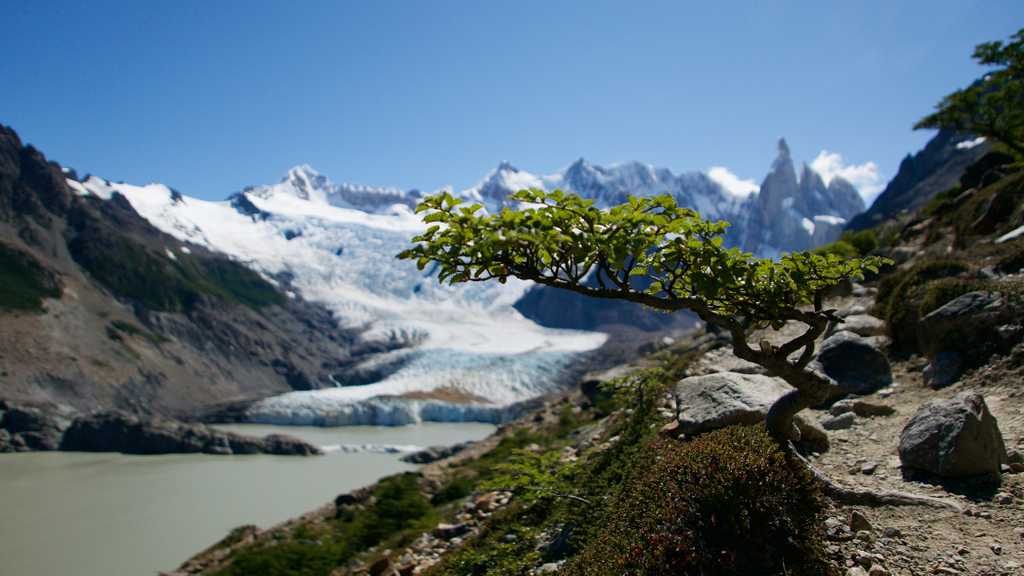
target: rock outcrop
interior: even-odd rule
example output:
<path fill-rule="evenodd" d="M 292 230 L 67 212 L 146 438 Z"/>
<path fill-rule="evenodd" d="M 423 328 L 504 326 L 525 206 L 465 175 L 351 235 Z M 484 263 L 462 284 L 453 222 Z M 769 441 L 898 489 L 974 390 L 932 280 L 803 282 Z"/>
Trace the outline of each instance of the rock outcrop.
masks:
<path fill-rule="evenodd" d="M 672 389 L 679 412 L 677 433 L 695 435 L 700 434 L 735 424 L 748 425 L 763 421 L 772 403 L 793 388 L 780 379 L 758 374 L 747 374 L 731 372 L 720 372 L 699 376 L 694 376 L 682 379 Z M 794 421 L 801 434 L 801 441 L 811 450 L 824 453 L 828 448 L 828 439 L 824 431 L 798 414 Z"/>
<path fill-rule="evenodd" d="M 215 430 L 204 425 L 186 424 L 160 418 L 143 419 L 123 412 L 104 412 L 77 418 L 65 432 L 60 444 L 60 450 L 94 452 L 119 452 L 129 454 L 168 454 L 172 453 L 249 454 L 315 455 L 322 453 L 318 448 L 296 438 L 283 435 L 271 435 L 261 439 Z"/>
<path fill-rule="evenodd" d="M 0 452 L 52 451 L 117 452 L 129 454 L 161 454 L 182 453 L 312 455 L 321 454 L 320 449 L 294 437 L 276 434 L 258 438 L 220 431 L 201 424 L 188 424 L 161 417 L 135 415 L 115 411 L 78 415 L 68 407 L 50 404 L 18 405 L 0 400 Z"/>
<path fill-rule="evenodd" d="M 933 401 L 921 407 L 908 423 L 900 435 L 899 455 L 903 468 L 924 471 L 943 478 L 959 478 L 986 475 L 999 475 L 1001 465 L 1007 460 L 1006 448 L 996 420 L 989 411 L 983 397 L 976 393 L 963 393 L 951 399 Z"/>
<path fill-rule="evenodd" d="M 868 339 L 846 330 L 842 330 L 823 340 L 814 366 L 837 383 L 833 398 L 849 394 L 865 395 L 873 392 L 892 383 L 891 367 L 888 359 L 875 343 Z"/>

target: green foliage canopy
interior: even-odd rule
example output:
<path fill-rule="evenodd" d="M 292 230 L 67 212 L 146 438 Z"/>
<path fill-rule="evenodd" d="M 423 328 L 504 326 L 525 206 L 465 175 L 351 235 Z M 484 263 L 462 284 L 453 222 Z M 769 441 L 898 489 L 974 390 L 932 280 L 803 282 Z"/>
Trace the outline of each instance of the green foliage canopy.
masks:
<path fill-rule="evenodd" d="M 998 41 L 984 43 L 976 46 L 973 57 L 979 64 L 996 68 L 968 87 L 956 91 L 943 98 L 936 107 L 936 111 L 918 122 L 914 128 L 946 128 L 988 137 L 999 141 L 1019 156 L 1024 156 L 1024 29 L 1020 29 L 1005 43 Z"/>
<path fill-rule="evenodd" d="M 832 254 L 792 253 L 778 260 L 764 259 L 723 245 L 723 235 L 729 223 L 705 221 L 695 211 L 679 206 L 669 194 L 647 198 L 630 197 L 629 202 L 604 211 L 590 201 L 558 190 L 551 192 L 533 189 L 515 192 L 509 199 L 521 204 L 518 210 L 506 208 L 496 214 L 485 214 L 479 204 L 465 206 L 448 192 L 426 198 L 416 209 L 431 226 L 412 240 L 416 244 L 398 257 L 416 260 L 420 270 L 436 262 L 440 279 L 451 283 L 497 279 L 503 283 L 512 276 L 597 297 L 625 299 L 666 311 L 690 309 L 706 320 L 728 326 L 741 321 L 745 326 L 772 325 L 777 328 L 788 319 L 805 320 L 799 306 L 814 303 L 819 307 L 824 292 L 844 280 L 861 278 L 866 270 L 876 271 L 881 262 L 878 258 L 845 258 Z M 584 282 L 592 273 L 596 282 Z"/>

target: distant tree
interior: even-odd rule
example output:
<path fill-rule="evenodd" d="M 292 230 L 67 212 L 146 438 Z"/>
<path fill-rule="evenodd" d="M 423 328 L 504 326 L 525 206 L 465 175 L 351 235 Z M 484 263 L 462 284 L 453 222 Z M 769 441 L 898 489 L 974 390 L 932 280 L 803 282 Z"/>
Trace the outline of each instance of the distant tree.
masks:
<path fill-rule="evenodd" d="M 416 210 L 428 212 L 423 221 L 432 224 L 427 231 L 413 239 L 415 245 L 398 257 L 416 260 L 421 270 L 431 263 L 438 264 L 440 280 L 453 283 L 518 278 L 595 297 L 631 301 L 667 312 L 691 310 L 706 322 L 720 326 L 731 334 L 735 355 L 762 366 L 795 388 L 772 405 L 766 421 L 770 432 L 779 439 L 789 440 L 799 438 L 792 420 L 798 411 L 825 401 L 830 393 L 830 380 L 807 368 L 814 355 L 815 342 L 838 317 L 822 305 L 827 291 L 845 280 L 861 278 L 865 271 L 878 271 L 879 258 L 843 258 L 834 254 L 798 253 L 786 255 L 776 262 L 723 246 L 723 234 L 729 223 L 704 221 L 694 210 L 680 207 L 670 195 L 647 198 L 630 197 L 628 203 L 605 210 L 596 209 L 591 201 L 558 191 L 548 193 L 537 189 L 519 191 L 510 197 L 523 207 L 490 215 L 480 212 L 482 205 L 460 206 L 460 200 L 447 193 L 426 198 Z M 776 347 L 763 340 L 753 347 L 748 340 L 754 328 L 780 328 L 791 320 L 806 326 L 801 334 Z M 593 274 L 593 282 L 584 281 Z"/>
<path fill-rule="evenodd" d="M 997 67 L 969 86 L 947 95 L 936 107 L 936 111 L 922 119 L 915 125 L 915 129 L 930 128 L 946 128 L 990 138 L 1004 145 L 1018 156 L 1024 157 L 1024 28 L 1016 33 L 1005 43 L 998 41 L 983 43 L 976 46 L 973 57 L 980 65 Z"/>

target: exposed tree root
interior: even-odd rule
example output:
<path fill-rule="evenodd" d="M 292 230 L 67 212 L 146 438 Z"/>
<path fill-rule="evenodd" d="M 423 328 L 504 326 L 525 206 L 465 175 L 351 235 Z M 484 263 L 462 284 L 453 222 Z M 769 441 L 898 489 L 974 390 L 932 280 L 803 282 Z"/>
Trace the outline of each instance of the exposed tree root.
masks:
<path fill-rule="evenodd" d="M 807 466 L 817 480 L 822 483 L 824 492 L 827 496 L 839 503 L 849 505 L 878 506 L 926 506 L 936 508 L 942 508 L 962 512 L 962 507 L 954 502 L 938 498 L 901 492 L 879 492 L 868 490 L 849 488 L 839 485 L 819 470 L 796 450 L 792 443 L 789 443 L 789 452 Z"/>

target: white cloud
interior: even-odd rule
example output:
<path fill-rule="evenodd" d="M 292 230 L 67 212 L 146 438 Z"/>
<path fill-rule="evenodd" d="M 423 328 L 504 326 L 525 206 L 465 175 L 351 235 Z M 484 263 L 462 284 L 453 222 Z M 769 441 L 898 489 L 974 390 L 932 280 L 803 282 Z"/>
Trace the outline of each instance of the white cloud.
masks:
<path fill-rule="evenodd" d="M 860 164 L 847 164 L 839 153 L 830 152 L 823 149 L 811 163 L 811 168 L 819 174 L 827 185 L 834 177 L 839 176 L 848 181 L 857 189 L 868 205 L 883 189 L 885 182 L 879 171 L 877 164 L 871 161 Z"/>
<path fill-rule="evenodd" d="M 759 185 L 752 179 L 742 179 L 738 176 L 726 168 L 721 166 L 713 166 L 707 172 L 708 177 L 720 185 L 729 193 L 740 198 L 744 198 L 759 191 Z"/>

